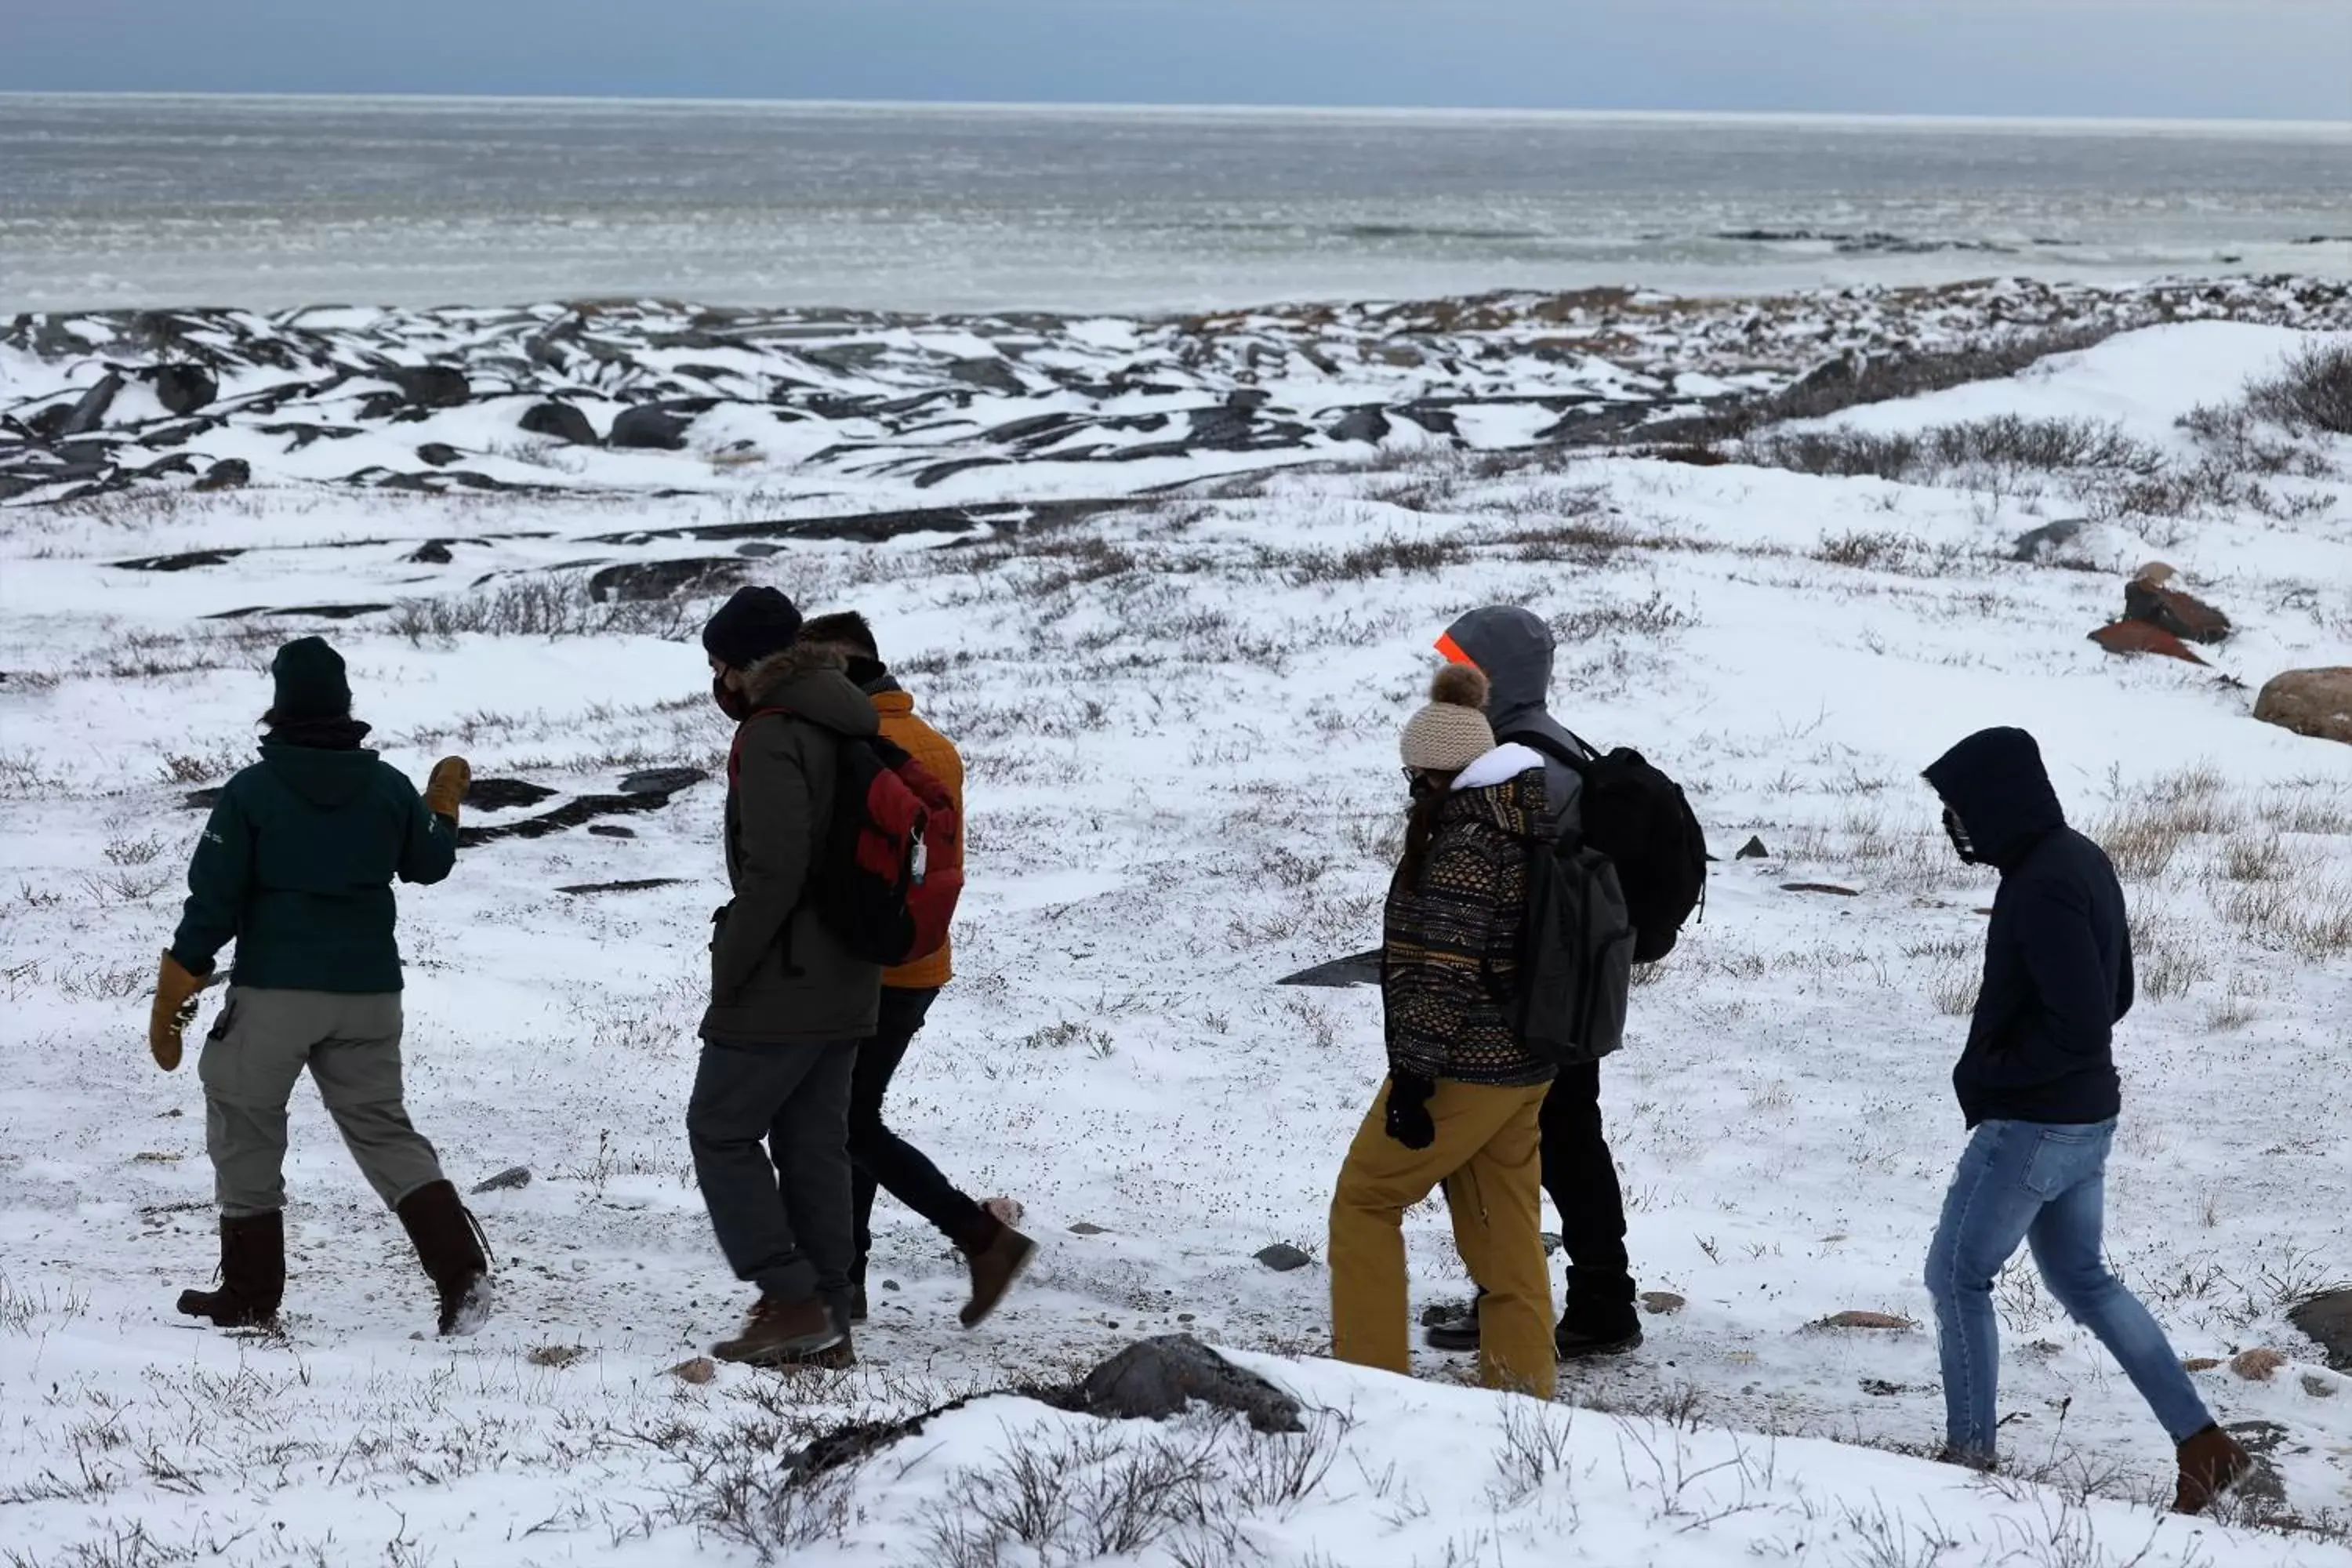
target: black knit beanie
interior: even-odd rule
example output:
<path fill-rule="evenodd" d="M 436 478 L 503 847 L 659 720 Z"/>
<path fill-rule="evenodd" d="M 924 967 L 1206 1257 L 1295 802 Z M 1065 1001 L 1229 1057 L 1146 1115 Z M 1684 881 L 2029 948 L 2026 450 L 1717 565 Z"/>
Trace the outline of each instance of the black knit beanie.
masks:
<path fill-rule="evenodd" d="M 731 668 L 746 669 L 762 658 L 793 645 L 803 619 L 790 599 L 775 587 L 748 586 L 739 589 L 711 618 L 702 632 L 702 643 L 709 654 Z"/>
<path fill-rule="evenodd" d="M 274 686 L 272 718 L 280 723 L 346 717 L 351 712 L 352 698 L 342 658 L 322 639 L 312 635 L 286 644 L 276 653 L 271 666 Z"/>

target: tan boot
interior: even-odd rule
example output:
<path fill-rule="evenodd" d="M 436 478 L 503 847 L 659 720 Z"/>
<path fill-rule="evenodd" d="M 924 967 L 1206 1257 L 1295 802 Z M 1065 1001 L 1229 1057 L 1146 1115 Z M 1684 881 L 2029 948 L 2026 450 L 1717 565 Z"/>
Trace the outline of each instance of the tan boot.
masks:
<path fill-rule="evenodd" d="M 740 1335 L 711 1346 L 712 1356 L 729 1362 L 762 1365 L 854 1365 L 847 1332 L 840 1326 L 831 1307 L 819 1296 L 788 1299 L 763 1296 L 751 1309 Z"/>
<path fill-rule="evenodd" d="M 2216 1500 L 2245 1479 L 2254 1467 L 2253 1458 L 2232 1437 L 2215 1425 L 2210 1425 L 2178 1446 L 2179 1479 L 2174 1512 L 2191 1515 L 2204 1512 Z"/>
<path fill-rule="evenodd" d="M 1033 1260 L 1036 1251 L 1035 1243 L 983 1210 L 965 1229 L 955 1244 L 964 1255 L 972 1280 L 971 1298 L 959 1314 L 963 1328 L 977 1327 L 995 1310 L 1007 1292 Z"/>

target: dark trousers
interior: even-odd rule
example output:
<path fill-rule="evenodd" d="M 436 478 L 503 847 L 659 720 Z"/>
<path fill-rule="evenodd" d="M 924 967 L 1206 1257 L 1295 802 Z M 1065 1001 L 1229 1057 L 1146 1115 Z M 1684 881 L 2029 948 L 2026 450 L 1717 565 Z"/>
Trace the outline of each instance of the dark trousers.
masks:
<path fill-rule="evenodd" d="M 858 1047 L 849 1098 L 847 1145 L 853 1166 L 852 1196 L 856 1268 L 860 1279 L 871 1247 L 870 1218 L 877 1189 L 886 1191 L 955 1242 L 962 1240 L 981 1214 L 978 1205 L 950 1182 L 924 1154 L 889 1129 L 882 1120 L 882 1104 L 892 1079 L 938 994 L 937 988 L 908 990 L 883 988 L 877 1033 Z"/>
<path fill-rule="evenodd" d="M 705 1041 L 688 1111 L 687 1124 L 696 1174 L 719 1247 L 739 1279 L 757 1284 L 764 1297 L 788 1300 L 845 1295 L 856 1255 L 850 1227 L 851 1180 L 846 1138 L 850 1089 L 857 1052 L 855 1043 L 740 1046 Z"/>
<path fill-rule="evenodd" d="M 1599 1063 L 1562 1068 L 1548 1090 L 1539 1116 L 1542 1142 L 1542 1184 L 1559 1215 L 1563 1247 L 1569 1261 L 1563 1323 L 1575 1331 L 1604 1338 L 1629 1331 L 1634 1324 L 1634 1287 L 1625 1246 L 1626 1226 L 1622 1198 L 1613 1159 L 1605 1139 L 1600 1103 Z"/>

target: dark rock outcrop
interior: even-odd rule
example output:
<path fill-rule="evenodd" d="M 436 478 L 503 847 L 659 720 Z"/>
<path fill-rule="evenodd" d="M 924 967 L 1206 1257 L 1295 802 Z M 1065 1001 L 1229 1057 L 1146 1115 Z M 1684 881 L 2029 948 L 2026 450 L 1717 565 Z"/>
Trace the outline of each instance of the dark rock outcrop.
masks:
<path fill-rule="evenodd" d="M 168 412 L 176 416 L 186 416 L 211 404 L 218 395 L 218 384 L 212 373 L 201 364 L 175 363 L 156 366 L 152 383 L 159 400 Z"/>
<path fill-rule="evenodd" d="M 686 433 L 691 424 L 690 418 L 664 405 L 648 404 L 624 409 L 614 420 L 608 439 L 609 445 L 616 448 L 677 450 L 686 447 Z"/>
<path fill-rule="evenodd" d="M 592 601 L 650 601 L 668 598 L 687 591 L 709 591 L 740 581 L 745 563 L 740 557 L 713 557 L 621 563 L 599 569 L 588 581 Z"/>
<path fill-rule="evenodd" d="M 525 432 L 545 436 L 576 445 L 596 445 L 597 437 L 589 419 L 577 408 L 566 403 L 550 401 L 534 405 L 523 413 L 519 426 Z"/>
<path fill-rule="evenodd" d="M 2325 1292 L 2308 1299 L 2288 1311 L 2289 1321 L 2325 1350 L 2329 1367 L 2338 1372 L 2352 1373 L 2352 1288 Z"/>
<path fill-rule="evenodd" d="M 215 491 L 242 487 L 251 481 L 250 465 L 244 458 L 226 458 L 215 462 L 193 488 L 199 491 Z"/>
<path fill-rule="evenodd" d="M 107 414 L 123 384 L 122 376 L 110 371 L 76 402 L 59 423 L 57 433 L 60 437 L 70 437 L 87 434 L 101 428 Z"/>
<path fill-rule="evenodd" d="M 385 366 L 374 373 L 396 385 L 408 402 L 422 408 L 446 408 L 464 405 L 471 393 L 465 373 L 444 365 Z"/>

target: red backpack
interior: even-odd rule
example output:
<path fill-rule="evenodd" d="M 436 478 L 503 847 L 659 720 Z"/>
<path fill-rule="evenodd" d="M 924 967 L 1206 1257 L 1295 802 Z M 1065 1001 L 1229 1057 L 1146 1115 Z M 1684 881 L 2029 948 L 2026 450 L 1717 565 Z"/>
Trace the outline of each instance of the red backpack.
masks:
<path fill-rule="evenodd" d="M 845 739 L 840 747 L 833 816 L 814 862 L 805 900 L 854 958 L 888 967 L 924 958 L 944 946 L 963 879 L 954 854 L 961 821 L 950 795 L 936 776 L 893 742 L 875 737 Z M 728 766 L 730 790 L 738 781 L 742 727 L 739 727 Z M 748 718 L 790 710 L 765 708 Z"/>

